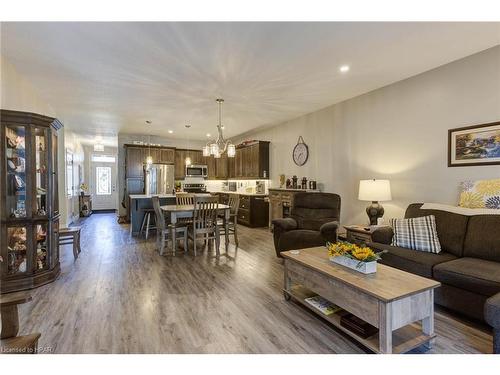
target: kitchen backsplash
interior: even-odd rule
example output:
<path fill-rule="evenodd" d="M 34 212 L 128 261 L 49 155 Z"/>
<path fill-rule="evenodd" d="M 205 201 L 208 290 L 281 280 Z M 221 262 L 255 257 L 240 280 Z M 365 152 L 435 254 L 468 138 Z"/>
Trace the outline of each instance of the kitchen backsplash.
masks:
<path fill-rule="evenodd" d="M 270 186 L 271 180 L 265 180 L 261 179 L 259 180 L 226 180 L 228 181 L 220 180 L 204 180 L 208 191 L 212 192 L 221 191 L 225 191 L 229 190 L 228 185 L 230 183 L 236 183 L 236 192 L 241 193 L 256 193 L 257 181 L 263 182 L 265 191 L 264 192 L 266 195 Z"/>

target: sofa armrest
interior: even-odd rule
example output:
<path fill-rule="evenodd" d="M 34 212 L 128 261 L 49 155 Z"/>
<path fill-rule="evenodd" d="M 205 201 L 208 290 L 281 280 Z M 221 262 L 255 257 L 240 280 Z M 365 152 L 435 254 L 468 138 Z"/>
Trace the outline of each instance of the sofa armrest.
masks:
<path fill-rule="evenodd" d="M 292 218 L 288 217 L 290 218 L 277 219 L 273 220 L 272 223 L 274 227 L 275 231 L 277 229 L 282 232 L 285 232 L 291 230 L 297 229 L 298 226 L 297 221 Z"/>
<path fill-rule="evenodd" d="M 379 243 L 387 245 L 390 245 L 392 241 L 393 235 L 394 233 L 392 227 L 387 226 L 389 227 L 383 227 L 375 229 L 371 234 L 371 242 Z"/>
<path fill-rule="evenodd" d="M 332 221 L 321 225 L 320 230 L 321 235 L 325 240 L 325 242 L 329 242 L 333 243 L 337 242 L 337 233 L 339 226 L 339 222 L 337 221 Z"/>
<path fill-rule="evenodd" d="M 280 237 L 285 233 L 292 230 L 297 229 L 298 225 L 296 221 L 292 218 L 286 218 L 282 219 L 276 219 L 272 221 L 273 227 L 273 238 L 275 247 L 276 255 L 279 257 L 281 257 L 280 253 L 282 249 L 280 248 L 279 243 Z"/>
<path fill-rule="evenodd" d="M 488 324 L 494 328 L 499 329 L 500 327 L 500 293 L 498 293 L 487 299 L 484 308 L 484 314 L 485 320 Z"/>

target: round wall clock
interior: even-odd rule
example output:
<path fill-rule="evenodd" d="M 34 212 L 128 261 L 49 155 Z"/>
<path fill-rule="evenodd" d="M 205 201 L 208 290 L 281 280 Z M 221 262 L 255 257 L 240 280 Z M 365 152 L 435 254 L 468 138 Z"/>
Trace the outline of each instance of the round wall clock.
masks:
<path fill-rule="evenodd" d="M 309 154 L 308 147 L 305 143 L 301 135 L 299 137 L 298 141 L 293 150 L 293 160 L 297 166 L 302 166 L 307 162 Z"/>

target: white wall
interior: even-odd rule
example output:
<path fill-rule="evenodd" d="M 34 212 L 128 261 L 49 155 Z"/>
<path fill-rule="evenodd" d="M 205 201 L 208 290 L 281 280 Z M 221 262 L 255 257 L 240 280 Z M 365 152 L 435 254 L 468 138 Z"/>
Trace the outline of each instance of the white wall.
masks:
<path fill-rule="evenodd" d="M 52 117 L 58 117 L 52 105 L 43 100 L 35 88 L 16 69 L 13 65 L 0 55 L 0 101 L 2 109 L 30 112 L 36 113 Z M 62 226 L 68 225 L 68 216 L 73 210 L 72 206 L 73 200 L 67 200 L 65 184 L 65 131 L 63 127 L 58 133 L 58 164 L 59 184 L 59 202 L 61 217 L 60 221 Z"/>
<path fill-rule="evenodd" d="M 320 182 L 324 191 L 340 193 L 342 200 L 342 224 L 368 222 L 363 208 L 369 203 L 357 201 L 359 179 L 378 178 L 387 178 L 391 180 L 393 201 L 383 203 L 386 210 L 385 218 L 402 216 L 407 205 L 413 202 L 438 202 L 456 204 L 458 196 L 458 185 L 461 180 L 500 177 L 500 166 L 447 167 L 447 133 L 448 129 L 500 120 L 500 46 L 493 48 L 413 77 L 273 127 L 245 134 L 241 139 L 257 139 L 271 141 L 271 174 L 273 186 L 278 186 L 279 174 L 303 176 Z M 310 148 L 310 158 L 304 167 L 297 167 L 290 156 L 300 134 Z M 349 74 L 356 74 L 354 66 Z"/>

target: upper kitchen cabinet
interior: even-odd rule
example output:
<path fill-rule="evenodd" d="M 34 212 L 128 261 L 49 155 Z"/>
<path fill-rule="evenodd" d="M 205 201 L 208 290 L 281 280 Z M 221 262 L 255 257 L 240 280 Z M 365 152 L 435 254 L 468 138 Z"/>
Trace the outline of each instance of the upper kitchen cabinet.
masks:
<path fill-rule="evenodd" d="M 126 178 L 143 178 L 144 170 L 144 164 L 148 156 L 152 156 L 152 162 L 162 164 L 174 164 L 175 153 L 175 149 L 155 146 L 152 147 L 140 145 L 125 145 L 126 155 Z"/>
<path fill-rule="evenodd" d="M 227 179 L 228 177 L 228 159 L 227 154 L 223 154 L 220 158 L 214 158 L 215 162 L 215 170 L 216 178 L 219 179 Z"/>
<path fill-rule="evenodd" d="M 131 146 L 125 145 L 126 155 L 126 178 L 143 178 L 143 166 L 147 155 L 145 151 L 148 151 L 143 147 L 137 146 Z"/>
<path fill-rule="evenodd" d="M 186 158 L 190 158 L 192 165 L 202 165 L 206 164 L 205 158 L 203 156 L 201 150 L 197 150 L 175 149 L 175 179 L 185 179 Z M 210 167 L 209 172 L 210 174 Z"/>
<path fill-rule="evenodd" d="M 263 178 L 267 179 L 270 178 L 269 167 L 269 142 L 265 141 L 256 141 L 246 145 L 239 145 L 236 150 L 236 157 L 229 161 L 228 170 L 229 178 L 241 178 L 256 179 Z"/>
<path fill-rule="evenodd" d="M 175 158 L 175 149 L 171 148 L 166 148 L 164 149 L 160 149 L 159 160 L 160 163 L 169 164 L 174 164 Z"/>

